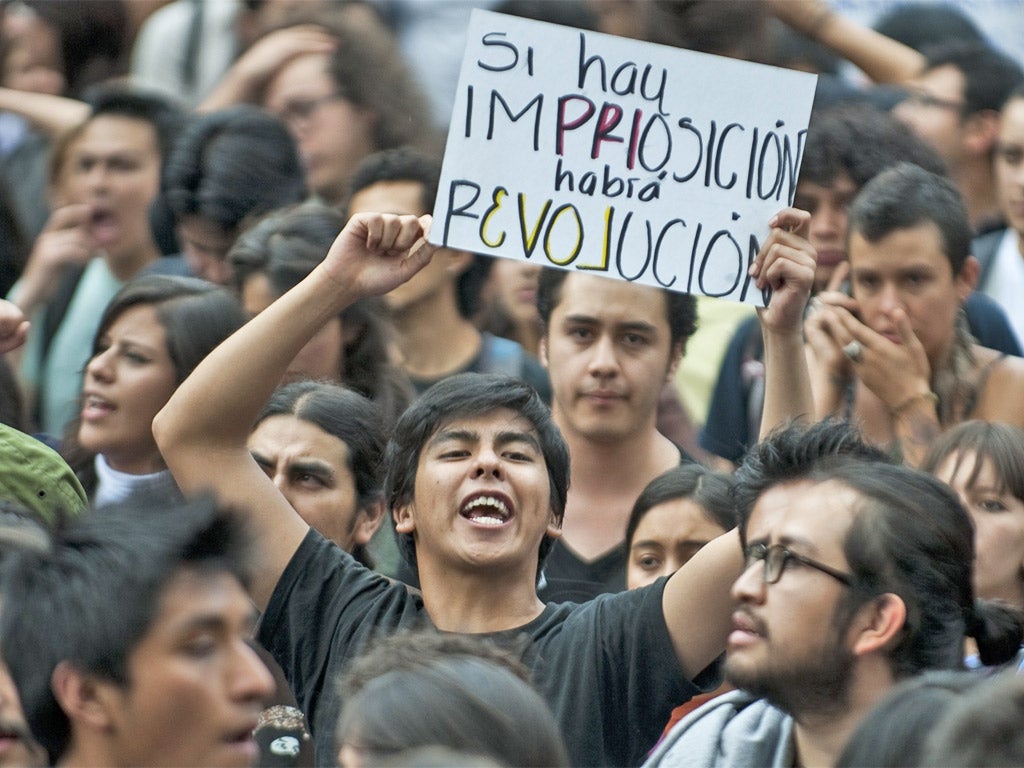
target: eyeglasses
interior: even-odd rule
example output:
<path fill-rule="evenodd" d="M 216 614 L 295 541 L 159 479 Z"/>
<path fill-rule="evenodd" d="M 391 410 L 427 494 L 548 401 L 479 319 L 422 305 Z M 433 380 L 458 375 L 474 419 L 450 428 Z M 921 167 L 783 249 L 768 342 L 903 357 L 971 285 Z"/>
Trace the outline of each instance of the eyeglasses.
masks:
<path fill-rule="evenodd" d="M 922 90 L 914 89 L 907 90 L 906 102 L 925 108 L 940 108 L 962 113 L 967 107 L 966 103 L 937 97 Z"/>
<path fill-rule="evenodd" d="M 344 98 L 341 93 L 335 92 L 320 97 L 305 99 L 298 99 L 288 102 L 278 114 L 279 118 L 289 126 L 294 126 L 307 123 L 322 105 L 331 101 Z"/>
<path fill-rule="evenodd" d="M 824 564 L 793 552 L 784 545 L 780 544 L 769 546 L 764 543 L 755 543 L 747 546 L 745 550 L 745 568 L 749 569 L 753 564 L 759 561 L 764 561 L 763 580 L 765 584 L 774 584 L 779 581 L 788 563 L 792 560 L 822 572 L 836 579 L 847 586 L 851 586 L 853 582 L 853 577 Z"/>

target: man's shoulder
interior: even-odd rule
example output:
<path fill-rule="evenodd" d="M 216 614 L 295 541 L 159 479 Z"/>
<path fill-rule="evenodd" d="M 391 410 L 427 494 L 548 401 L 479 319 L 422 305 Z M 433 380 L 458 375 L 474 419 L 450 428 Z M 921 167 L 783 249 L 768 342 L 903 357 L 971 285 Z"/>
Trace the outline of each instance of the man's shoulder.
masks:
<path fill-rule="evenodd" d="M 776 765 L 785 764 L 786 755 L 791 751 L 792 717 L 773 705 L 744 691 L 732 691 L 713 699 L 678 722 L 653 752 L 645 764 L 645 768 L 657 766 L 705 766 Z"/>

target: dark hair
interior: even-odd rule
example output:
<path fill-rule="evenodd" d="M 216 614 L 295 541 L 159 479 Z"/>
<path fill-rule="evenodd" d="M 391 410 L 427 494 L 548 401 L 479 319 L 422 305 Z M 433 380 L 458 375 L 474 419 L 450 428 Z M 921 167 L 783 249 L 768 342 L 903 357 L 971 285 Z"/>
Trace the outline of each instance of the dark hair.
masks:
<path fill-rule="evenodd" d="M 533 388 L 518 378 L 489 374 L 463 373 L 448 377 L 431 386 L 404 413 L 394 429 L 385 454 L 385 496 L 390 512 L 413 501 L 415 481 L 421 449 L 437 431 L 456 419 L 482 415 L 501 409 L 510 409 L 528 422 L 536 431 L 549 478 L 551 510 L 559 526 L 564 515 L 570 475 L 568 448 L 551 418 L 550 411 Z M 410 534 L 396 534 L 399 551 L 410 568 L 416 570 L 416 552 L 414 536 Z M 545 535 L 539 544 L 538 574 L 554 540 Z"/>
<path fill-rule="evenodd" d="M 963 100 L 965 105 L 962 114 L 966 116 L 986 110 L 1000 110 L 1012 90 L 1024 80 L 1024 71 L 1017 61 L 983 42 L 958 40 L 925 48 L 926 72 L 945 66 L 952 66 L 962 73 L 964 79 Z"/>
<path fill-rule="evenodd" d="M 220 509 L 209 499 L 170 504 L 154 501 L 144 507 L 115 507 L 87 517 L 66 531 L 55 533 L 51 549 L 18 552 L 3 567 L 4 605 L 0 620 L 0 646 L 19 692 L 29 728 L 56 764 L 70 746 L 71 724 L 51 691 L 51 676 L 58 663 L 66 661 L 81 671 L 127 687 L 131 653 L 146 635 L 157 615 L 160 598 L 170 581 L 183 570 L 231 574 L 246 586 L 249 574 L 249 543 L 237 518 Z"/>
<path fill-rule="evenodd" d="M 376 148 L 382 150 L 408 145 L 431 149 L 440 145 L 430 119 L 430 106 L 391 36 L 361 24 L 352 23 L 342 15 L 328 29 L 338 40 L 328 64 L 328 72 L 343 97 L 358 106 L 372 111 L 376 117 L 373 126 L 373 137 Z"/>
<path fill-rule="evenodd" d="M 503 0 L 491 9 L 497 13 L 592 31 L 598 31 L 598 20 L 596 15 L 588 5 L 578 0 Z"/>
<path fill-rule="evenodd" d="M 44 0 L 23 0 L 54 32 L 61 54 L 60 71 L 66 82 L 65 96 L 81 99 L 90 87 L 128 73 L 130 46 L 129 14 L 124 0 L 91 0 L 86 4 L 55 2 Z"/>
<path fill-rule="evenodd" d="M 10 184 L 6 178 L 0 176 L 0 295 L 6 296 L 23 271 L 29 252 L 29 242 L 26 236 L 15 201 L 10 191 Z"/>
<path fill-rule="evenodd" d="M 695 462 L 675 467 L 658 476 L 647 485 L 636 499 L 626 528 L 625 545 L 628 552 L 640 522 L 651 509 L 664 503 L 678 499 L 690 499 L 704 511 L 706 517 L 724 530 L 731 530 L 736 524 L 736 515 L 732 491 L 735 482 L 731 475 L 715 472 Z"/>
<path fill-rule="evenodd" d="M 666 317 L 670 330 L 670 350 L 678 345 L 685 349 L 685 344 L 697 329 L 697 319 L 696 298 L 690 294 L 675 292 L 662 288 L 657 290 L 664 296 Z M 558 269 L 544 269 L 540 274 L 536 298 L 538 311 L 546 333 L 548 329 L 551 315 L 560 302 L 562 287 L 571 271 Z"/>
<path fill-rule="evenodd" d="M 814 112 L 810 121 L 800 173 L 800 180 L 829 186 L 843 173 L 847 174 L 858 189 L 881 172 L 903 161 L 910 162 L 938 175 L 946 175 L 947 170 L 944 162 L 934 149 L 915 135 L 910 129 L 891 115 L 869 104 L 855 103 L 839 105 Z"/>
<path fill-rule="evenodd" d="M 242 233 L 227 256 L 233 267 L 236 290 L 240 292 L 248 279 L 257 274 L 265 274 L 275 292 L 281 295 L 305 279 L 322 260 L 344 225 L 344 217 L 336 210 L 321 205 L 302 205 L 270 214 Z M 367 297 L 350 304 L 340 315 L 342 324 L 349 330 L 356 330 L 344 348 L 344 370 L 337 373 L 339 380 L 379 404 L 387 425 L 392 425 L 414 397 L 414 388 L 405 373 L 391 361 L 390 348 L 392 330 L 386 308 L 379 298 Z"/>
<path fill-rule="evenodd" d="M 898 643 L 888 652 L 895 676 L 902 677 L 928 669 L 962 669 L 962 640 L 966 634 L 976 639 L 983 664 L 999 663 L 1013 656 L 1024 637 L 1024 618 L 1018 610 L 973 599 L 974 532 L 970 518 L 950 488 L 927 473 L 894 464 L 885 453 L 864 443 L 855 427 L 828 419 L 810 427 L 789 427 L 774 433 L 750 450 L 736 473 L 741 540 L 746 543 L 746 526 L 756 500 L 770 487 L 791 481 L 836 482 L 848 487 L 860 497 L 857 512 L 842 545 L 854 581 L 839 615 L 850 618 L 862 604 L 888 591 L 901 597 L 908 611 Z"/>
<path fill-rule="evenodd" d="M 235 231 L 246 219 L 286 205 L 300 202 L 305 195 L 304 174 L 294 141 L 284 124 L 274 117 L 252 106 L 238 106 L 201 116 L 182 132 L 174 144 L 164 172 L 162 187 L 167 203 L 175 216 L 196 215 L 213 222 L 229 232 Z"/>
<path fill-rule="evenodd" d="M 382 463 L 386 439 L 380 407 L 362 395 L 339 385 L 308 380 L 291 383 L 277 389 L 258 415 L 253 429 L 266 419 L 276 415 L 288 415 L 313 424 L 324 432 L 341 440 L 348 448 L 348 467 L 354 477 L 358 508 L 368 509 L 383 499 L 382 480 L 383 468 Z M 364 546 L 357 545 L 351 554 L 369 567 L 373 565 Z"/>
<path fill-rule="evenodd" d="M 995 471 L 999 491 L 1007 491 L 1014 497 L 1024 501 L 1024 429 L 1013 424 L 968 420 L 945 431 L 933 441 L 921 466 L 923 470 L 934 474 L 940 465 L 949 457 L 956 457 L 955 470 L 957 472 L 969 453 L 974 454 L 973 467 L 967 481 L 967 487 L 973 487 L 985 462 L 990 461 Z"/>
<path fill-rule="evenodd" d="M 958 41 L 969 41 L 984 42 L 984 36 L 969 15 L 953 4 L 929 2 L 901 2 L 880 16 L 873 25 L 874 30 L 918 51 L 922 51 L 937 44 Z"/>
<path fill-rule="evenodd" d="M 421 185 L 420 207 L 423 213 L 431 212 L 437 194 L 441 168 L 440 160 L 435 156 L 411 147 L 401 147 L 380 151 L 366 157 L 359 163 L 354 172 L 350 184 L 350 198 L 359 191 L 379 182 L 415 182 Z"/>
<path fill-rule="evenodd" d="M 691 0 L 685 3 L 674 0 L 651 0 L 647 5 L 646 39 L 653 42 L 701 52 L 734 57 L 763 63 L 768 60 L 768 13 L 766 3 L 761 0 Z"/>
<path fill-rule="evenodd" d="M 296 25 L 312 24 L 320 27 L 338 41 L 327 63 L 327 72 L 340 96 L 355 105 L 374 113 L 373 142 L 377 151 L 405 145 L 417 146 L 427 150 L 440 149 L 440 138 L 431 121 L 430 105 L 400 52 L 393 37 L 383 24 L 375 24 L 331 8 L 285 14 L 281 22 L 268 28 L 264 34 Z"/>
<path fill-rule="evenodd" d="M 948 765 L 944 759 L 937 762 L 923 762 L 926 741 L 949 708 L 983 679 L 974 673 L 964 672 L 939 671 L 927 672 L 920 676 L 901 682 L 887 694 L 883 700 L 870 711 L 853 732 L 836 761 L 837 768 L 899 768 L 903 766 Z"/>
<path fill-rule="evenodd" d="M 526 669 L 507 653 L 481 639 L 423 631 L 383 639 L 361 658 L 355 661 L 343 687 L 343 707 L 336 733 L 338 743 L 347 742 L 368 753 L 367 764 L 390 760 L 398 752 L 425 746 L 442 746 L 495 759 L 500 765 L 529 766 L 569 765 L 554 716 L 547 704 L 527 680 Z"/>
<path fill-rule="evenodd" d="M 871 243 L 876 243 L 896 231 L 930 223 L 937 227 L 941 235 L 944 254 L 949 262 L 954 276 L 959 275 L 971 251 L 972 230 L 963 201 L 955 185 L 949 180 L 909 163 L 900 163 L 876 176 L 862 188 L 849 209 L 849 224 L 847 230 L 847 251 L 854 231 Z"/>
<path fill-rule="evenodd" d="M 940 765 L 952 768 L 969 768 L 983 765 L 989 768 L 1012 768 L 1024 764 L 1024 740 L 1019 726 L 1024 714 L 1024 678 L 1010 670 L 990 678 L 984 678 L 963 696 L 952 702 L 943 716 L 928 734 L 921 765 Z"/>
<path fill-rule="evenodd" d="M 20 385 L 13 369 L 7 359 L 0 359 L 0 423 L 13 427 L 21 431 L 25 431 L 26 423 L 24 400 Z"/>
<path fill-rule="evenodd" d="M 137 306 L 152 306 L 164 331 L 168 353 L 175 370 L 176 381 L 180 384 L 211 351 L 243 325 L 246 318 L 236 298 L 226 289 L 196 278 L 160 275 L 138 277 L 124 285 L 111 300 L 103 312 L 93 341 L 92 356 L 100 353 L 102 339 L 114 322 L 126 311 Z M 75 418 L 68 425 L 61 453 L 78 476 L 88 494 L 92 496 L 97 483 L 93 460 L 96 454 L 83 448 L 78 441 L 79 419 Z"/>

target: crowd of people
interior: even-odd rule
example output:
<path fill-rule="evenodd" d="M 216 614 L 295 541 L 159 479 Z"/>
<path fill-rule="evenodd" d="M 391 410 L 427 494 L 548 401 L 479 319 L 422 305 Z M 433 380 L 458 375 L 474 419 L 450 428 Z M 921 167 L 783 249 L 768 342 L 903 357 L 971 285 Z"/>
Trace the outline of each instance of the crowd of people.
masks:
<path fill-rule="evenodd" d="M 1024 68 L 954 6 L 906 2 L 867 28 L 820 0 L 90 0 L 0 0 L 0 304 L 0 766 L 939 766 L 1024 764 L 1024 269 Z M 473 7 L 819 74 L 794 200 L 772 215 L 748 276 L 771 300 L 762 308 L 436 245 L 431 222 L 464 26 Z"/>

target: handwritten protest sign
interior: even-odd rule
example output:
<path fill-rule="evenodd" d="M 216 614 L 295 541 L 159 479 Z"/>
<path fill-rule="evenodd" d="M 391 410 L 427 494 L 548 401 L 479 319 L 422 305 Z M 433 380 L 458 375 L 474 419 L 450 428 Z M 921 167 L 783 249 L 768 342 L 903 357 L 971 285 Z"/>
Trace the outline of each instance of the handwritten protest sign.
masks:
<path fill-rule="evenodd" d="M 748 267 L 768 233 L 768 219 L 793 199 L 816 80 L 812 75 L 476 10 L 471 19 L 434 214 L 431 241 L 455 248 L 614 277 L 643 284 L 761 304 L 766 300 L 747 277 Z"/>

